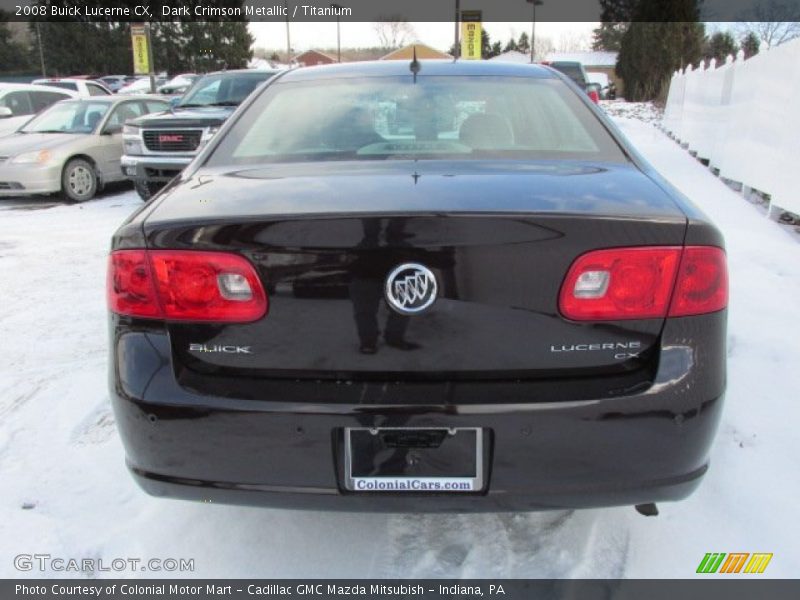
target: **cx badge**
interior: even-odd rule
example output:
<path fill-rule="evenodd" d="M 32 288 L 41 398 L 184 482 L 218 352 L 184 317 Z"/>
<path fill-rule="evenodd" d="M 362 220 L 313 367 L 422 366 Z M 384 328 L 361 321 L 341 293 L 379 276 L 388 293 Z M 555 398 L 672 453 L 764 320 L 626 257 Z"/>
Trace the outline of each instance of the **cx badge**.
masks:
<path fill-rule="evenodd" d="M 437 297 L 438 288 L 436 279 L 431 270 L 421 264 L 413 263 L 405 263 L 397 267 L 388 275 L 385 285 L 385 297 L 390 307 L 397 312 L 404 315 L 415 315 L 424 311 L 434 303 Z"/>

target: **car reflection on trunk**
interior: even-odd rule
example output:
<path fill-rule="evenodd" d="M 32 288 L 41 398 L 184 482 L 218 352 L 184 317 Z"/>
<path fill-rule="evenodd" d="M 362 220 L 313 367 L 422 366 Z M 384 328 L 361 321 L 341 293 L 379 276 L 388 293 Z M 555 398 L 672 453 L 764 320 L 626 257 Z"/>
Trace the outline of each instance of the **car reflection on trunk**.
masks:
<path fill-rule="evenodd" d="M 380 333 L 378 319 L 379 308 L 383 297 L 384 279 L 397 260 L 387 253 L 369 253 L 369 249 L 379 248 L 381 244 L 381 234 L 385 229 L 385 246 L 394 248 L 406 245 L 403 233 L 407 219 L 401 218 L 392 220 L 370 219 L 362 219 L 364 236 L 358 246 L 357 258 L 352 265 L 349 289 L 359 341 L 359 349 L 362 354 L 370 355 L 377 352 Z M 406 351 L 420 349 L 420 345 L 405 339 L 405 334 L 410 318 L 390 310 L 387 317 L 383 333 L 385 343 L 389 346 Z"/>

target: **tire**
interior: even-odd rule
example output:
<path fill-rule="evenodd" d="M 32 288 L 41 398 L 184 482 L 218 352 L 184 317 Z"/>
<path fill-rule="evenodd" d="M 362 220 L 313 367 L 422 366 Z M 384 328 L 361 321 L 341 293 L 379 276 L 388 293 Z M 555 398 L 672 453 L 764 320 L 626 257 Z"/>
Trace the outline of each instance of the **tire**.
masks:
<path fill-rule="evenodd" d="M 84 202 L 94 197 L 98 190 L 98 178 L 94 167 L 91 163 L 84 159 L 76 158 L 67 162 L 62 172 L 61 185 L 62 195 L 66 200 L 74 202 Z"/>
<path fill-rule="evenodd" d="M 142 200 L 146 202 L 152 198 L 164 185 L 163 183 L 144 180 L 140 179 L 136 179 L 134 182 L 135 189 Z"/>

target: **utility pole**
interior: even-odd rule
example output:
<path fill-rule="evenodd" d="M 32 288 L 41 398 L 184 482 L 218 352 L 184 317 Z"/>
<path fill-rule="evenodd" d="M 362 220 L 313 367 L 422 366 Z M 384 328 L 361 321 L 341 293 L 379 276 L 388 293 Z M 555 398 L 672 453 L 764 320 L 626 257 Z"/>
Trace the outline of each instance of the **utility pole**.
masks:
<path fill-rule="evenodd" d="M 287 4 L 287 0 L 284 0 L 284 5 L 286 17 L 286 24 L 287 56 L 286 63 L 289 64 L 291 63 L 291 49 L 290 36 L 289 13 Z"/>
<path fill-rule="evenodd" d="M 341 11 L 344 7 L 338 4 L 332 3 L 331 2 L 330 7 L 337 10 L 336 18 L 337 26 L 337 62 L 341 63 L 341 51 L 340 28 L 340 16 L 339 11 Z"/>
<path fill-rule="evenodd" d="M 458 58 L 460 53 L 459 40 L 459 32 L 460 10 L 460 0 L 455 0 L 455 7 L 454 30 L 454 61 Z"/>
<path fill-rule="evenodd" d="M 39 21 L 37 19 L 36 24 L 36 30 L 38 45 L 39 54 L 41 69 L 41 73 L 42 77 L 46 77 L 46 68 L 43 49 L 42 40 Z"/>
<path fill-rule="evenodd" d="M 535 37 L 536 15 L 536 5 L 540 6 L 544 4 L 543 0 L 527 0 L 525 1 L 532 4 L 532 28 L 530 44 L 530 62 L 533 63 L 535 62 Z"/>
<path fill-rule="evenodd" d="M 150 65 L 150 71 L 149 75 L 150 83 L 150 94 L 156 94 L 156 81 L 152 47 L 151 30 L 150 22 L 146 22 L 145 27 L 147 43 L 147 49 Z"/>

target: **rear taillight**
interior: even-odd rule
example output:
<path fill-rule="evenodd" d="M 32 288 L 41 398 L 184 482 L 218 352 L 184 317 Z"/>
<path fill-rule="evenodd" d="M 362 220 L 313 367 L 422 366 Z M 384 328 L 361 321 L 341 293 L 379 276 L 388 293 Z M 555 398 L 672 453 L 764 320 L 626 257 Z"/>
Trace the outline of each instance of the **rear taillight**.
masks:
<path fill-rule="evenodd" d="M 717 247 L 703 246 L 691 246 L 684 249 L 679 272 L 668 316 L 688 316 L 713 312 L 726 308 L 728 301 L 728 275 L 725 251 Z"/>
<path fill-rule="evenodd" d="M 123 315 L 171 320 L 229 322 L 247 322 L 259 319 L 267 312 L 268 300 L 253 265 L 240 255 L 215 252 L 159 250 L 119 250 L 110 254 L 107 287 L 108 303 L 111 311 Z"/>
<path fill-rule="evenodd" d="M 715 247 L 693 246 L 689 247 L 637 247 L 597 250 L 582 255 L 570 266 L 559 296 L 559 308 L 564 317 L 577 321 L 645 319 L 701 314 L 720 310 L 727 305 L 727 274 L 724 251 Z"/>
<path fill-rule="evenodd" d="M 145 250 L 125 250 L 112 253 L 109 258 L 107 280 L 107 296 L 109 309 L 115 313 L 135 316 L 157 318 L 162 316 L 162 312 L 158 302 L 147 256 Z"/>
<path fill-rule="evenodd" d="M 599 104 L 600 98 L 600 97 L 599 93 L 595 90 L 591 90 L 587 92 L 589 97 L 595 104 Z"/>

